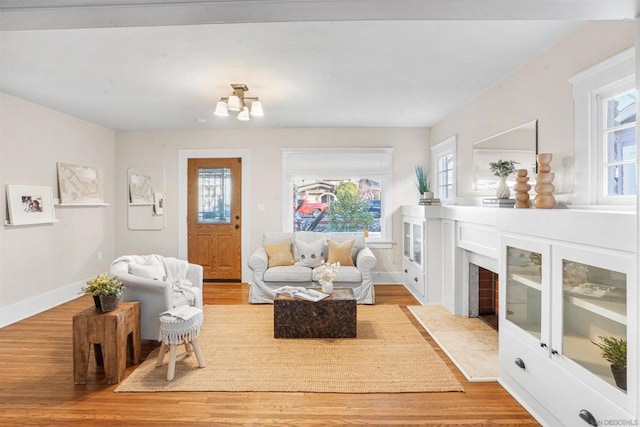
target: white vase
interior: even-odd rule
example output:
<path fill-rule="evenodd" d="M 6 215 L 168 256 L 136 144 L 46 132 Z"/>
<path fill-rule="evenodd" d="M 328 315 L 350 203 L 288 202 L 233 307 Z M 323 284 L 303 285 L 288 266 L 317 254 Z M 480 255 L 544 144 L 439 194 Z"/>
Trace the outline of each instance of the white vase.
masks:
<path fill-rule="evenodd" d="M 333 291 L 333 282 L 331 281 L 322 281 L 321 283 L 322 291 L 327 294 L 331 294 Z"/>
<path fill-rule="evenodd" d="M 496 197 L 499 199 L 508 199 L 510 196 L 510 189 L 508 186 L 506 181 L 507 177 L 499 177 L 500 179 L 499 184 L 496 191 Z"/>

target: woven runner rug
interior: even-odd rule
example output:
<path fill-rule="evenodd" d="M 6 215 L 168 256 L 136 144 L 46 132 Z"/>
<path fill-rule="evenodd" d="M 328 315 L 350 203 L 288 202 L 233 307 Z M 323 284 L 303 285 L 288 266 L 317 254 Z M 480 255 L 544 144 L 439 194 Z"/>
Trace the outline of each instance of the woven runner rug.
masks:
<path fill-rule="evenodd" d="M 166 377 L 168 355 L 162 368 L 154 368 L 159 347 L 119 385 L 115 392 L 221 391 L 367 393 L 435 392 L 464 391 L 453 374 L 397 305 L 357 306 L 357 339 L 274 339 L 273 334 L 273 306 L 269 305 L 209 305 L 204 307 L 204 325 L 198 340 L 206 362 L 206 368 L 199 368 L 194 354 L 176 363 L 176 372 L 174 380 L 167 382 Z"/>

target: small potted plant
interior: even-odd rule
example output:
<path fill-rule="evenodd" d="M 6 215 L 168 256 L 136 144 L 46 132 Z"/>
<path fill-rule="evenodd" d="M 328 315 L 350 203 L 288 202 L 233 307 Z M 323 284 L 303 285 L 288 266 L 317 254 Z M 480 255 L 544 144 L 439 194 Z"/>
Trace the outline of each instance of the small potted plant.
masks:
<path fill-rule="evenodd" d="M 91 294 L 94 298 L 96 308 L 100 308 L 104 312 L 114 311 L 118 306 L 121 296 L 126 288 L 121 281 L 114 276 L 103 273 L 96 277 L 87 281 L 87 286 L 82 289 L 85 294 Z"/>
<path fill-rule="evenodd" d="M 489 164 L 491 172 L 496 176 L 500 178 L 500 182 L 498 187 L 496 191 L 496 197 L 499 199 L 508 199 L 510 196 L 510 190 L 506 182 L 506 178 L 510 175 L 516 173 L 516 169 L 515 165 L 519 163 L 511 160 L 499 160 L 496 162 L 490 162 Z"/>
<path fill-rule="evenodd" d="M 430 185 L 428 177 L 428 172 L 424 170 L 422 165 L 415 166 L 416 180 L 416 185 L 419 192 L 422 198 L 427 199 L 433 199 L 433 193 L 430 188 Z"/>
<path fill-rule="evenodd" d="M 599 342 L 591 342 L 601 349 L 603 358 L 611 364 L 611 369 L 616 385 L 623 390 L 627 390 L 627 341 L 624 339 L 611 336 L 598 336 Z"/>

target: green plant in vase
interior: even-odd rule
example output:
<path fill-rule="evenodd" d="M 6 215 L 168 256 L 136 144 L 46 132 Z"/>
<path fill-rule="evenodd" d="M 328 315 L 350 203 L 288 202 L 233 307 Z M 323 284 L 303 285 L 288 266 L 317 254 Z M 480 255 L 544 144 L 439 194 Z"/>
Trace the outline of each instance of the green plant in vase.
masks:
<path fill-rule="evenodd" d="M 611 336 L 598 336 L 599 342 L 591 342 L 601 349 L 601 356 L 611 364 L 611 370 L 617 386 L 623 390 L 627 390 L 627 341 L 624 339 Z"/>
<path fill-rule="evenodd" d="M 119 279 L 106 273 L 102 273 L 96 277 L 87 281 L 87 286 L 82 288 L 85 294 L 89 294 L 93 296 L 96 303 L 96 307 L 98 307 L 98 301 L 103 312 L 112 311 L 117 308 L 120 298 L 126 288 Z"/>
<path fill-rule="evenodd" d="M 428 177 L 428 173 L 422 165 L 415 166 L 416 180 L 416 186 L 418 190 L 421 197 L 428 199 L 433 198 L 433 194 L 430 188 L 430 183 Z"/>
<path fill-rule="evenodd" d="M 510 160 L 499 160 L 496 162 L 490 162 L 489 165 L 491 172 L 496 176 L 500 178 L 500 182 L 498 187 L 496 191 L 496 197 L 499 199 L 508 199 L 510 196 L 510 190 L 506 182 L 506 178 L 512 174 L 516 173 L 516 166 L 517 162 Z"/>

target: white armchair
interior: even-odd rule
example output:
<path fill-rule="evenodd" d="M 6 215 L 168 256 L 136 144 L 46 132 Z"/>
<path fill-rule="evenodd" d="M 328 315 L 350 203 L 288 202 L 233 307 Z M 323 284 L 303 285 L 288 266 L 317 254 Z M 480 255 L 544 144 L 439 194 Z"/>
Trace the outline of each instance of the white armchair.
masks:
<path fill-rule="evenodd" d="M 177 306 L 186 304 L 202 308 L 203 302 L 202 296 L 203 270 L 202 266 L 190 263 L 174 258 L 155 255 L 135 255 L 121 257 L 115 260 L 110 267 L 110 274 L 119 278 L 126 287 L 122 297 L 122 301 L 141 301 L 141 339 L 158 341 L 160 324 L 159 313 L 169 310 Z"/>

